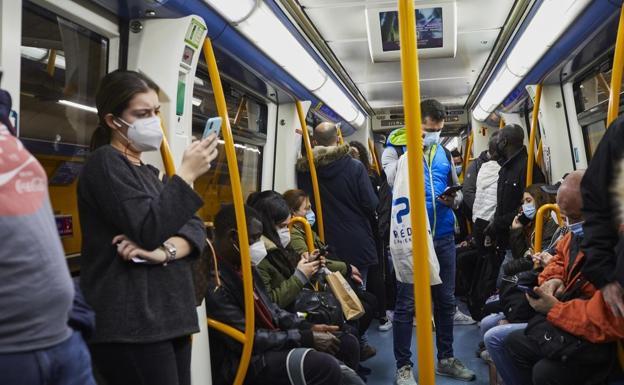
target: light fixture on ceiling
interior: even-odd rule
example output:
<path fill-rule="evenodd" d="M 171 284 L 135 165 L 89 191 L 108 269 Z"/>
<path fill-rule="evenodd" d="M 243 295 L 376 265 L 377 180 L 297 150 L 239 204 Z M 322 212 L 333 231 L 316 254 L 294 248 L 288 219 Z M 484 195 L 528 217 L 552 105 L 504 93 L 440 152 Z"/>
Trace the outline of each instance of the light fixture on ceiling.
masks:
<path fill-rule="evenodd" d="M 365 115 L 360 118 L 358 109 L 338 85 L 328 75 L 266 4 L 259 0 L 242 0 L 238 1 L 224 0 L 204 0 L 238 28 L 246 37 L 299 82 L 343 118 L 347 122 L 365 123 Z"/>
<path fill-rule="evenodd" d="M 539 8 L 511 51 L 505 62 L 489 86 L 482 95 L 477 105 L 482 111 L 477 108 L 473 111 L 473 117 L 478 120 L 484 120 L 502 103 L 504 99 L 520 82 L 542 57 L 555 43 L 592 0 L 543 0 Z"/>
<path fill-rule="evenodd" d="M 97 108 L 89 106 L 74 102 L 66 100 L 59 100 L 58 103 L 64 105 L 75 108 L 94 113 L 98 114 L 97 113 Z"/>

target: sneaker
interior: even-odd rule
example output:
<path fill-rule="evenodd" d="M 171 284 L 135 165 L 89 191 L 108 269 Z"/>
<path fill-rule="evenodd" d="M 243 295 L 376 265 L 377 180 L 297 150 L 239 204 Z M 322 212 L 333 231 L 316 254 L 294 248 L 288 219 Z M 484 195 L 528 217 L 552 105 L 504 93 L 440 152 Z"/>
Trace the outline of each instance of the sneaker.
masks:
<path fill-rule="evenodd" d="M 369 344 L 365 344 L 367 345 L 362 346 L 360 352 L 360 362 L 366 361 L 376 355 L 377 352 L 376 349 Z"/>
<path fill-rule="evenodd" d="M 467 381 L 471 381 L 475 380 L 476 376 L 474 372 L 466 368 L 462 362 L 455 357 L 439 360 L 437 365 L 436 372 L 439 375 L 445 376 L 460 380 Z"/>
<path fill-rule="evenodd" d="M 463 313 L 458 309 L 457 308 L 453 318 L 454 324 L 455 325 L 471 325 L 477 323 L 474 319 L 467 315 Z"/>
<path fill-rule="evenodd" d="M 388 331 L 393 328 L 391 327 L 393 326 L 391 321 L 384 317 L 385 318 L 380 319 L 379 322 L 378 330 L 381 331 L 386 332 L 384 331 Z"/>
<path fill-rule="evenodd" d="M 412 367 L 410 365 L 406 365 L 397 370 L 396 375 L 396 380 L 395 378 L 396 385 L 417 385 L 417 383 L 413 375 L 412 371 Z"/>
<path fill-rule="evenodd" d="M 491 357 L 489 352 L 487 350 L 483 350 L 480 355 L 480 358 L 488 363 L 493 363 L 493 361 Z"/>

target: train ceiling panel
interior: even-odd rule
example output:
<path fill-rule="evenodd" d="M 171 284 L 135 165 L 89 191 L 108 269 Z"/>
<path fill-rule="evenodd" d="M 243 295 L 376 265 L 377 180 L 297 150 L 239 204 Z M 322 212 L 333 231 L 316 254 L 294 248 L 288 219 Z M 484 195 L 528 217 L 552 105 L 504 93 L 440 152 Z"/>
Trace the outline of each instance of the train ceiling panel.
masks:
<path fill-rule="evenodd" d="M 400 62 L 397 61 L 372 63 L 367 39 L 365 8 L 370 5 L 389 4 L 389 1 L 319 0 L 300 0 L 299 2 L 307 15 L 328 44 L 372 107 L 378 109 L 402 105 Z M 513 0 L 456 0 L 458 21 L 457 52 L 455 58 L 420 59 L 420 73 L 424 97 L 436 98 L 446 104 L 463 104 L 481 71 L 499 33 L 514 2 Z"/>

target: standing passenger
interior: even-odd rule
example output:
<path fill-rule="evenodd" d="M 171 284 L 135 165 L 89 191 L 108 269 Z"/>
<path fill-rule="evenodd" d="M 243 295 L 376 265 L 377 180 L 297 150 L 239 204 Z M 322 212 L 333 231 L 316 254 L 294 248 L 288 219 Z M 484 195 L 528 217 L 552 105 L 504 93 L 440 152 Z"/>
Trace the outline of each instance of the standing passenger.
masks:
<path fill-rule="evenodd" d="M 338 145 L 338 138 L 336 126 L 331 123 L 325 122 L 318 125 L 314 131 L 314 138 L 316 142 L 313 152 L 316 165 L 324 218 L 326 242 L 336 248 L 336 252 L 348 263 L 356 266 L 360 272 L 365 287 L 370 266 L 378 264 L 375 240 L 369 218 L 373 215 L 378 204 L 378 199 L 369 179 L 367 170 L 361 163 L 349 156 L 349 145 Z M 296 163 L 298 186 L 312 196 L 312 185 L 310 177 L 310 172 L 307 160 L 302 158 Z"/>
<path fill-rule="evenodd" d="M 140 161 L 142 152 L 159 150 L 162 140 L 159 113 L 158 87 L 144 75 L 131 71 L 114 71 L 103 78 L 96 97 L 99 123 L 92 140 L 92 152 L 83 169 L 78 186 L 78 200 L 83 238 L 82 250 L 81 283 L 86 298 L 96 311 L 96 330 L 91 340 L 94 363 L 108 384 L 190 385 L 191 335 L 199 331 L 195 306 L 192 267 L 193 259 L 204 249 L 206 233 L 203 223 L 194 213 L 202 206 L 202 200 L 191 187 L 194 180 L 210 169 L 210 162 L 216 158 L 216 136 L 192 143 L 185 151 L 178 173 L 164 182 L 160 180 L 158 170 Z"/>
<path fill-rule="evenodd" d="M 89 351 L 79 332 L 71 329 L 68 325 L 74 290 L 53 216 L 47 187 L 48 183 L 45 171 L 40 164 L 9 131 L 5 124 L 0 123 L 0 228 L 2 236 L 2 246 L 0 253 L 0 384 L 9 385 L 96 385 L 92 374 Z M 6 116 L 0 112 L 0 122 L 7 122 Z"/>

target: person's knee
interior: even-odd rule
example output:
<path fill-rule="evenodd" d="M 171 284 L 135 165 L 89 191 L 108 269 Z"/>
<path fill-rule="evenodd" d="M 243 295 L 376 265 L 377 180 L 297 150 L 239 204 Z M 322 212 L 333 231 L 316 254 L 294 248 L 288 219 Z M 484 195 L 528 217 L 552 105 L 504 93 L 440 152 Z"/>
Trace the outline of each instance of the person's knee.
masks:
<path fill-rule="evenodd" d="M 309 351 L 305 358 L 303 366 L 305 379 L 308 385 L 333 385 L 341 383 L 341 369 L 338 361 L 332 356 L 326 353 L 315 351 Z"/>
<path fill-rule="evenodd" d="M 552 363 L 545 359 L 539 361 L 534 365 L 532 373 L 533 385 L 554 385 L 559 383 L 553 378 L 553 370 L 558 370 L 552 367 Z M 563 368 L 558 368 L 559 371 Z"/>

